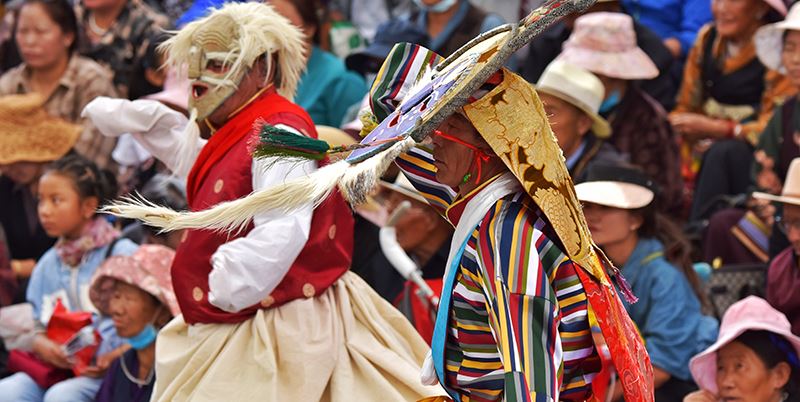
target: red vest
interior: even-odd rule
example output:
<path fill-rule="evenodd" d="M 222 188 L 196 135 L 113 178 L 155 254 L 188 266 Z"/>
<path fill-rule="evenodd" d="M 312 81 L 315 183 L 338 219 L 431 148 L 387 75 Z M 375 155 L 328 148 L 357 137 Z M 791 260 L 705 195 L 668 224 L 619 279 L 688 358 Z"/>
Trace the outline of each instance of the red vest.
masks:
<path fill-rule="evenodd" d="M 258 309 L 274 307 L 302 297 L 312 297 L 323 292 L 350 268 L 353 245 L 353 218 L 348 206 L 338 192 L 334 192 L 314 210 L 308 241 L 286 275 L 274 291 L 260 303 L 236 313 L 228 313 L 210 304 L 208 300 L 208 276 L 212 270 L 211 255 L 224 243 L 246 235 L 253 229 L 252 222 L 242 233 L 232 234 L 203 230 L 188 230 L 176 253 L 171 272 L 175 293 L 185 320 L 188 324 L 201 323 L 239 323 L 252 317 Z M 252 158 L 247 145 L 254 135 L 248 134 L 228 144 L 229 148 L 223 156 L 204 169 L 193 169 L 189 182 L 189 208 L 194 211 L 204 209 L 222 202 L 242 198 L 252 192 Z M 215 135 L 228 135 L 245 129 L 250 132 L 256 119 L 260 118 L 273 125 L 283 123 L 316 138 L 314 125 L 305 111 L 274 93 L 268 93 L 252 103 L 224 125 Z M 281 250 L 254 250 L 254 252 L 281 252 Z M 221 143 L 210 141 L 206 147 Z"/>

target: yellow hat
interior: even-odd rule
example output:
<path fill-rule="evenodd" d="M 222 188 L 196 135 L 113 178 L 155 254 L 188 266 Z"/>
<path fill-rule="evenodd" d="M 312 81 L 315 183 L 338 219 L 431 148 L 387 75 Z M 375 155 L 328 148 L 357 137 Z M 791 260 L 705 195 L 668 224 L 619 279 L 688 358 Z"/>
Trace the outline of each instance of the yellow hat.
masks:
<path fill-rule="evenodd" d="M 562 152 L 550 127 L 541 101 L 531 85 L 521 77 L 503 68 L 503 81 L 477 100 L 463 107 L 465 115 L 492 149 L 521 183 L 526 191 L 547 217 L 570 257 L 598 278 L 604 278 L 591 237 L 564 160 Z"/>
<path fill-rule="evenodd" d="M 30 162 L 46 162 L 58 159 L 66 154 L 74 146 L 82 131 L 82 127 L 47 114 L 43 107 L 43 98 L 36 94 L 24 94 L 22 95 L 11 95 L 0 97 L 0 164 L 8 164 L 25 161 Z"/>

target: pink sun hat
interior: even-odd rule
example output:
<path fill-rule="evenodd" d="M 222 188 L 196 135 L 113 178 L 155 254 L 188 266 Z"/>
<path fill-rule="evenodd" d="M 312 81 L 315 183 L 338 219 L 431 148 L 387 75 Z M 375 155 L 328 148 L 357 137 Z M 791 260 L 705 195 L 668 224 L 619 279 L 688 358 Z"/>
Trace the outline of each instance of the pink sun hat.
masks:
<path fill-rule="evenodd" d="M 120 281 L 137 287 L 155 297 L 175 316 L 181 313 L 173 290 L 170 271 L 175 252 L 171 249 L 161 245 L 147 244 L 140 246 L 131 256 L 111 256 L 99 267 L 93 276 L 89 292 L 89 298 L 101 313 L 109 316 L 109 304 L 116 281 Z"/>
<path fill-rule="evenodd" d="M 655 78 L 660 74 L 654 63 L 644 51 L 638 46 L 632 18 L 626 14 L 606 12 L 596 12 L 583 15 L 576 19 L 573 31 L 568 40 L 564 43 L 562 52 L 557 58 L 597 74 L 619 79 L 632 80 L 643 80 Z"/>
<path fill-rule="evenodd" d="M 717 371 L 717 351 L 721 348 L 734 340 L 744 333 L 751 330 L 756 331 L 763 330 L 782 336 L 793 346 L 796 352 L 800 355 L 800 338 L 791 332 L 791 325 L 785 315 L 775 309 L 764 299 L 754 296 L 749 296 L 730 306 L 723 317 L 717 341 L 707 349 L 692 358 L 689 364 L 693 378 L 701 390 L 706 390 L 716 394 L 718 390 L 716 379 Z"/>

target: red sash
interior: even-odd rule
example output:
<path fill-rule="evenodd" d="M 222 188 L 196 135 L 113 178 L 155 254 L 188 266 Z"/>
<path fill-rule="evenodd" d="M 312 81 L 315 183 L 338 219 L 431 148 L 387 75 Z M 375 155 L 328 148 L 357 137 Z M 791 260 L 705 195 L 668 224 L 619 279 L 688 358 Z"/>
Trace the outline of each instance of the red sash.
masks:
<path fill-rule="evenodd" d="M 211 137 L 200 153 L 191 170 L 187 179 L 187 199 L 190 205 L 194 205 L 193 201 L 203 182 L 206 178 L 210 169 L 214 166 L 237 144 L 249 135 L 258 135 L 254 131 L 253 123 L 268 111 L 270 115 L 286 112 L 293 112 L 297 109 L 295 105 L 276 93 L 275 88 L 270 88 L 230 119 L 215 133 Z"/>
<path fill-rule="evenodd" d="M 654 398 L 653 372 L 649 357 L 634 325 L 624 308 L 613 287 L 603 285 L 589 275 L 582 269 L 576 269 L 587 296 L 589 304 L 590 322 L 597 352 L 601 357 L 603 368 L 592 383 L 594 395 L 604 398 L 611 369 L 616 370 L 623 389 L 625 402 L 652 402 Z"/>

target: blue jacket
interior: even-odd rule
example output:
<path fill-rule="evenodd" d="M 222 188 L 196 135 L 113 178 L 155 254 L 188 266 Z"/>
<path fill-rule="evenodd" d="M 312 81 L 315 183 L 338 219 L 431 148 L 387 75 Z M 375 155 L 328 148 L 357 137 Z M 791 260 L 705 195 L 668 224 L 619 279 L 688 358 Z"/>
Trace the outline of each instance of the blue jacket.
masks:
<path fill-rule="evenodd" d="M 40 258 L 33 271 L 28 285 L 26 297 L 28 302 L 32 304 L 34 318 L 38 326 L 43 328 L 47 326 L 57 300 L 61 299 L 62 304 L 70 311 L 88 311 L 97 312 L 90 300 L 88 291 L 93 274 L 102 263 L 107 253 L 108 245 L 90 251 L 86 256 L 82 264 L 76 268 L 72 268 L 62 263 L 55 249 L 51 248 Z M 122 344 L 116 333 L 110 318 L 95 314 L 95 325 L 103 338 L 103 342 L 97 352 L 98 356 L 108 352 Z M 127 239 L 121 239 L 115 243 L 111 255 L 131 255 L 139 246 Z"/>
<path fill-rule="evenodd" d="M 368 89 L 367 85 L 360 75 L 346 69 L 343 61 L 332 54 L 314 46 L 307 64 L 307 69 L 300 80 L 294 101 L 308 112 L 315 125 L 323 125 L 340 128 L 350 107 L 361 102 Z"/>
<path fill-rule="evenodd" d="M 631 306 L 622 298 L 625 307 L 645 341 L 645 345 L 653 365 L 682 380 L 689 380 L 691 376 L 688 365 L 690 358 L 715 342 L 718 331 L 718 321 L 701 313 L 701 305 L 685 275 L 663 257 L 663 244 L 655 239 L 640 239 L 635 249 L 621 270 L 639 301 Z"/>
<path fill-rule="evenodd" d="M 680 41 L 683 55 L 685 56 L 694 44 L 696 36 L 701 27 L 712 20 L 711 1 L 707 0 L 622 0 L 623 7 L 633 18 L 652 30 L 663 39 L 675 38 Z"/>

